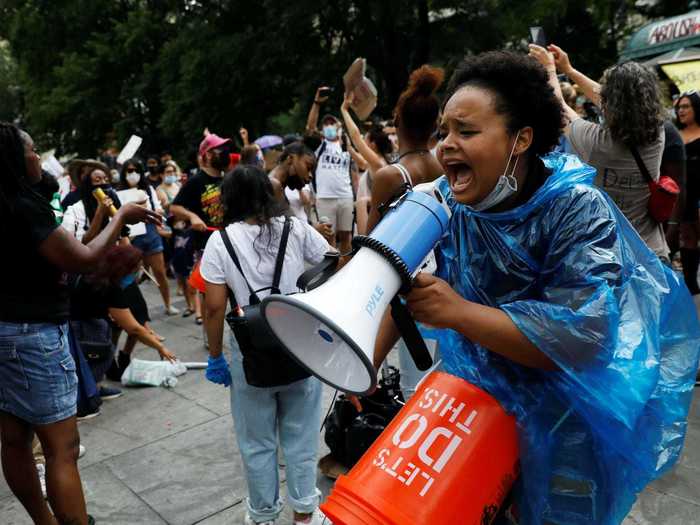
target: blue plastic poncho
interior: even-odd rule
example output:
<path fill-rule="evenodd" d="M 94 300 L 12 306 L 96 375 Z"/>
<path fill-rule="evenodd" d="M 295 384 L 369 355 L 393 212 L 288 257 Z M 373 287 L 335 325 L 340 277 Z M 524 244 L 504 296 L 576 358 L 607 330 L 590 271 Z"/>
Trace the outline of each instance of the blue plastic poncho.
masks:
<path fill-rule="evenodd" d="M 521 476 L 517 488 L 521 524 L 555 523 L 564 525 L 621 523 L 644 486 L 672 466 L 681 452 L 700 348 L 700 330 L 694 305 L 684 283 L 649 250 L 624 216 L 604 193 L 591 185 L 596 171 L 571 155 L 552 154 L 542 159 L 551 174 L 526 204 L 502 213 L 479 213 L 453 199 L 446 179 L 438 183 L 453 213 L 449 229 L 436 250 L 439 275 L 468 300 L 502 309 L 534 344 L 557 364 L 560 370 L 551 373 L 521 366 L 473 343 L 454 331 L 441 330 L 439 344 L 444 369 L 482 388 L 497 398 L 505 409 L 516 416 L 520 430 Z"/>

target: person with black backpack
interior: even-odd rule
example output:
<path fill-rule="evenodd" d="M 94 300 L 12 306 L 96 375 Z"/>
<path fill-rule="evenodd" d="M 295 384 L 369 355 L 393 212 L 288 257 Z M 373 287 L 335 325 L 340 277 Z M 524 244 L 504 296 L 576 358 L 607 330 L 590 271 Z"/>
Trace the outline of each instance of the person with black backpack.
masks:
<path fill-rule="evenodd" d="M 305 269 L 304 262 L 316 264 L 322 261 L 331 248 L 325 239 L 311 226 L 293 217 L 285 216 L 286 206 L 276 197 L 269 177 L 257 166 L 241 165 L 224 177 L 221 189 L 225 228 L 212 235 L 207 243 L 201 263 L 201 274 L 206 283 L 206 324 L 210 356 L 206 376 L 210 381 L 231 387 L 231 406 L 238 446 L 244 463 L 248 487 L 246 524 L 273 524 L 281 512 L 277 450 L 280 446 L 285 456 L 288 500 L 294 511 L 294 523 L 320 525 L 325 518 L 318 508 L 320 492 L 316 486 L 316 466 L 321 418 L 321 385 L 286 354 L 266 327 L 260 325 L 259 302 L 268 294 L 297 292 L 296 280 Z M 232 327 L 230 368 L 222 353 L 223 327 L 224 319 Z M 231 312 L 226 316 L 227 303 L 231 305 Z"/>

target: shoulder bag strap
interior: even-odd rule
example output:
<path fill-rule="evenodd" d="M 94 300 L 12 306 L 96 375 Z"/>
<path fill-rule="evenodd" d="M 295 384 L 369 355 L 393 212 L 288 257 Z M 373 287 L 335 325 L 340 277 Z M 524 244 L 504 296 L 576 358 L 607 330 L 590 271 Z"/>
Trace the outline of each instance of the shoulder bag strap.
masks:
<path fill-rule="evenodd" d="M 628 146 L 641 173 L 645 179 L 647 183 L 653 183 L 654 181 L 650 174 L 639 153 L 635 146 Z"/>
<path fill-rule="evenodd" d="M 258 304 L 260 300 L 248 281 L 243 271 L 240 263 L 233 246 L 224 227 L 219 232 L 221 236 L 224 243 L 226 249 L 234 263 L 236 267 L 242 276 L 250 292 L 251 304 Z"/>
<path fill-rule="evenodd" d="M 321 144 L 318 149 L 318 153 L 316 155 L 316 160 L 317 164 L 312 178 L 312 187 L 315 193 L 317 193 L 317 177 L 318 163 L 326 148 L 326 142 L 324 138 Z"/>
<path fill-rule="evenodd" d="M 406 167 L 399 163 L 396 163 L 392 165 L 397 168 L 401 174 L 404 181 L 404 184 L 407 189 L 412 189 L 413 186 L 409 171 Z"/>
<path fill-rule="evenodd" d="M 272 294 L 280 294 L 279 286 L 288 241 L 289 234 L 291 227 L 291 218 L 286 216 L 276 262 L 271 292 Z"/>

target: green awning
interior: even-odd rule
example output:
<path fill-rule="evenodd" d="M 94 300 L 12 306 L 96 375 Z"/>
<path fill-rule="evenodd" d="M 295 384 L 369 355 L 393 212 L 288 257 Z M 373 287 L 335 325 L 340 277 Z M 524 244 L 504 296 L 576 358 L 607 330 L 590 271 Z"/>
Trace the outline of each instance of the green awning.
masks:
<path fill-rule="evenodd" d="M 694 10 L 686 14 L 650 23 L 638 30 L 630 39 L 620 57 L 620 61 L 631 60 L 647 60 L 654 56 L 669 52 L 684 47 L 700 46 L 700 10 Z"/>

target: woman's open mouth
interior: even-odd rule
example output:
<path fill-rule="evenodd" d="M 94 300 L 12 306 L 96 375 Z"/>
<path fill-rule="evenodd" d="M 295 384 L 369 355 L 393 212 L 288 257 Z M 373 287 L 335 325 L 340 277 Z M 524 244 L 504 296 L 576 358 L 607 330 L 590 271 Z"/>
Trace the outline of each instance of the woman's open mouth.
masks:
<path fill-rule="evenodd" d="M 446 172 L 450 183 L 450 187 L 454 195 L 455 194 L 462 193 L 467 190 L 473 181 L 474 177 L 474 173 L 469 165 L 463 162 L 456 162 L 446 164 Z"/>

